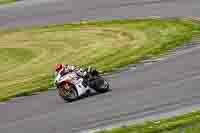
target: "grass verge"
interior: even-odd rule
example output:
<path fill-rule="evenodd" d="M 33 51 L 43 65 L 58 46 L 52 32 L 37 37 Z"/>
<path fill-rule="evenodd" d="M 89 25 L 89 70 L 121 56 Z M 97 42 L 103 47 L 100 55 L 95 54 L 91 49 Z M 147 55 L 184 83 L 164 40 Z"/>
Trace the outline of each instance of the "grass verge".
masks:
<path fill-rule="evenodd" d="M 199 133 L 200 129 L 200 111 L 196 111 L 196 112 L 189 113 L 184 115 L 173 117 L 168 119 L 164 119 L 155 121 L 148 121 L 143 124 L 141 124 L 129 126 L 122 128 L 116 128 L 109 131 L 105 131 L 95 132 L 98 133 Z"/>
<path fill-rule="evenodd" d="M 90 65 L 97 67 L 97 69 L 103 72 L 107 72 L 114 71 L 121 67 L 125 66 L 132 63 L 137 63 L 142 60 L 161 55 L 172 49 L 182 45 L 191 40 L 193 35 L 199 33 L 200 29 L 199 24 L 190 20 L 168 20 L 146 19 L 144 20 L 117 20 L 111 21 L 89 22 L 75 24 L 55 25 L 40 27 L 34 27 L 26 29 L 21 29 L 9 31 L 0 31 L 0 63 L 1 61 L 0 70 L 0 101 L 7 100 L 12 97 L 25 95 L 29 95 L 33 92 L 47 90 L 51 85 L 53 70 L 53 64 L 58 63 L 68 63 L 84 67 Z"/>
<path fill-rule="evenodd" d="M 0 6 L 2 4 L 6 4 L 18 1 L 16 0 L 0 0 Z"/>

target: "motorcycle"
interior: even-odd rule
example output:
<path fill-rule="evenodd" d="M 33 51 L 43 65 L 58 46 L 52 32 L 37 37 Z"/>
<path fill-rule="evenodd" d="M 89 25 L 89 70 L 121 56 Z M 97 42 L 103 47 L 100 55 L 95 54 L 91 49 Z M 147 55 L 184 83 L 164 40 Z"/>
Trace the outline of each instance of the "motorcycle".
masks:
<path fill-rule="evenodd" d="M 103 93 L 109 91 L 109 85 L 108 81 L 101 76 L 100 75 L 98 71 L 94 68 L 89 67 L 89 68 L 84 70 L 83 72 L 86 73 L 83 77 L 79 75 L 74 71 L 75 72 L 71 72 L 61 77 L 60 75 L 57 75 L 55 79 L 55 84 L 58 91 L 59 96 L 64 100 L 68 102 L 72 102 L 72 101 L 76 100 L 85 94 L 86 94 L 92 91 L 93 90 L 99 93 Z"/>

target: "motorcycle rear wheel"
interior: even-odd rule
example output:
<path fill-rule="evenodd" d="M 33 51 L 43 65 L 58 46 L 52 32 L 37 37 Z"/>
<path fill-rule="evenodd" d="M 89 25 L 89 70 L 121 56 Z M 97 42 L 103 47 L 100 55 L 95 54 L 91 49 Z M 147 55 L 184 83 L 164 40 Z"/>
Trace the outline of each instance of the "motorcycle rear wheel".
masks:
<path fill-rule="evenodd" d="M 98 93 L 103 93 L 109 91 L 109 84 L 107 80 L 101 77 L 99 77 L 94 81 L 96 82 L 96 86 L 94 87 L 95 91 L 100 92 Z"/>

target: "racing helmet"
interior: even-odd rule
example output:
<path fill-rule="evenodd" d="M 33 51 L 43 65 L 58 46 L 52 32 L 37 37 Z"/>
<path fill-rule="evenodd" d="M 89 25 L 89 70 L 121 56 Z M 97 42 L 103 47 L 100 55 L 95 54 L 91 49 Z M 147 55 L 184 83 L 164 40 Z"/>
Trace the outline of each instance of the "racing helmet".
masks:
<path fill-rule="evenodd" d="M 57 70 L 57 72 L 62 69 L 63 65 L 61 64 L 55 64 L 54 68 L 56 72 Z"/>

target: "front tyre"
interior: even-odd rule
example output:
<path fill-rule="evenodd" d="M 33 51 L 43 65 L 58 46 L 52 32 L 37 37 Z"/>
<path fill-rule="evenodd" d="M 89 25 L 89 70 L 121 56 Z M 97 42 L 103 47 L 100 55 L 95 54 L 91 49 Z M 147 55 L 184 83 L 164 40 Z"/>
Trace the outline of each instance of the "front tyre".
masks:
<path fill-rule="evenodd" d="M 64 101 L 71 102 L 77 99 L 78 99 L 78 93 L 75 87 L 71 85 L 70 85 L 68 89 L 62 88 L 62 93 L 59 93 L 61 97 Z"/>

